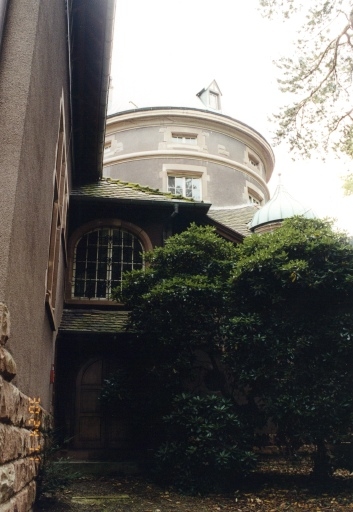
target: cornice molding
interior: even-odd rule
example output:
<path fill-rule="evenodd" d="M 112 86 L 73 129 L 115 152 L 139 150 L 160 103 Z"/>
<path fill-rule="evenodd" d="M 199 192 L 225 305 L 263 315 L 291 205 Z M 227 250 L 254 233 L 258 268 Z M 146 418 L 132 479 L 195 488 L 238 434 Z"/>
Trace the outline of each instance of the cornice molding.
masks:
<path fill-rule="evenodd" d="M 199 160 L 201 159 L 206 161 L 224 165 L 238 171 L 242 172 L 256 180 L 264 186 L 267 191 L 267 182 L 257 173 L 244 164 L 221 156 L 209 154 L 204 155 L 200 152 L 176 150 L 156 150 L 154 151 L 145 151 L 130 153 L 125 155 L 115 156 L 104 159 L 104 166 L 112 165 L 121 163 L 145 160 L 172 158 L 186 158 L 195 160 Z"/>
<path fill-rule="evenodd" d="M 156 126 L 161 127 L 181 123 L 187 126 L 192 126 L 199 125 L 202 129 L 217 131 L 243 143 L 261 156 L 265 165 L 266 176 L 268 182 L 272 174 L 275 162 L 275 158 L 272 148 L 265 138 L 258 132 L 249 126 L 237 120 L 230 117 L 208 111 L 185 108 L 179 108 L 157 107 L 159 108 L 143 109 L 123 112 L 115 115 L 111 115 L 107 120 L 107 128 L 106 135 L 110 135 L 118 131 L 123 131 L 152 126 Z M 202 153 L 198 153 L 200 158 Z M 211 157 L 208 153 L 207 158 Z"/>

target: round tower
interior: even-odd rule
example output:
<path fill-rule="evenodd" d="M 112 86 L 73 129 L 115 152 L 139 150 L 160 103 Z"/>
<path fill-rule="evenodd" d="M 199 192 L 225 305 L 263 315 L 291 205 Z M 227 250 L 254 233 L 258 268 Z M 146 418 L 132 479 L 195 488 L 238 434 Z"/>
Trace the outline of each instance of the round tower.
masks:
<path fill-rule="evenodd" d="M 257 131 L 239 121 L 215 111 L 193 108 L 171 107 L 138 108 L 108 116 L 106 132 L 103 177 L 142 185 L 207 203 L 211 203 L 213 207 L 234 207 L 251 203 L 263 205 L 271 198 L 267 185 L 274 167 L 274 156 L 271 146 Z"/>

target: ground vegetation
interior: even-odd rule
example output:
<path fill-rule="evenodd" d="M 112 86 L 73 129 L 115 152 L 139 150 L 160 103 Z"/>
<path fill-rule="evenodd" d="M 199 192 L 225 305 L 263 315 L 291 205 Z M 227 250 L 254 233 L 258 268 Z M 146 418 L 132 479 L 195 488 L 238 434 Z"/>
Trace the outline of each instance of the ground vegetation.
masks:
<path fill-rule="evenodd" d="M 303 511 L 328 512 L 350 512 L 353 508 L 353 500 L 352 496 L 353 484 L 352 476 L 346 471 L 337 471 L 328 487 L 316 486 L 310 478 L 310 465 L 304 461 L 293 463 L 278 457 L 270 457 L 260 461 L 257 471 L 252 473 L 247 481 L 235 486 L 232 492 L 195 495 L 181 494 L 176 488 L 156 485 L 151 479 L 142 476 L 106 475 L 85 475 L 70 484 L 66 490 L 51 496 L 45 495 L 37 505 L 36 512 L 103 512 L 220 512 L 299 512 Z"/>

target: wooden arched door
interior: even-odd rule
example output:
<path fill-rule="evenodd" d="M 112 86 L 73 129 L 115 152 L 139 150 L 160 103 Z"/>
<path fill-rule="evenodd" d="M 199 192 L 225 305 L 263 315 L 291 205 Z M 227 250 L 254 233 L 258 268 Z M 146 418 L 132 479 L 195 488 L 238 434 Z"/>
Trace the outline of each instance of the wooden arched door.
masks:
<path fill-rule="evenodd" d="M 112 371 L 112 367 L 111 363 L 103 358 L 96 358 L 88 361 L 82 366 L 77 376 L 76 391 L 76 424 L 74 442 L 76 448 L 97 450 L 95 449 L 128 449 L 129 437 L 128 417 L 121 412 L 118 414 L 109 408 L 104 406 L 100 400 L 100 396 L 104 380 Z"/>

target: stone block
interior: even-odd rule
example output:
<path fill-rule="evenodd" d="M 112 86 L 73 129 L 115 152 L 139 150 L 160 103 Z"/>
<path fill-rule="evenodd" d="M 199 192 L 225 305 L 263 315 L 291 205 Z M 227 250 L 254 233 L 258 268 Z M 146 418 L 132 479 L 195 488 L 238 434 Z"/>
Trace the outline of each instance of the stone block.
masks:
<path fill-rule="evenodd" d="M 25 429 L 21 429 L 10 425 L 0 424 L 0 464 L 4 464 L 31 455 L 32 451 L 31 448 L 33 448 L 35 444 L 35 440 L 30 436 L 31 432 Z"/>
<path fill-rule="evenodd" d="M 11 497 L 20 491 L 30 483 L 36 477 L 38 466 L 32 458 L 25 458 L 0 466 L 0 504 L 10 500 Z"/>
<path fill-rule="evenodd" d="M 15 476 L 15 472 L 14 463 L 4 465 L 0 466 L 0 503 L 3 503 L 7 501 L 14 495 Z"/>
<path fill-rule="evenodd" d="M 16 376 L 17 369 L 16 364 L 12 356 L 7 349 L 0 345 L 0 374 L 5 380 L 10 381 Z"/>
<path fill-rule="evenodd" d="M 0 504 L 0 512 L 31 512 L 35 500 L 36 494 L 36 485 L 35 481 L 31 481 L 29 485 L 24 488 L 18 493 L 16 494 L 8 501 L 6 503 Z"/>
<path fill-rule="evenodd" d="M 10 314 L 8 309 L 6 305 L 2 302 L 0 302 L 0 345 L 5 345 L 10 335 Z"/>
<path fill-rule="evenodd" d="M 35 462 L 35 461 L 32 457 L 27 458 L 15 461 L 13 464 L 15 473 L 15 478 L 14 485 L 13 489 L 16 494 L 24 487 L 30 483 L 36 477 L 39 468 L 39 464 Z"/>
<path fill-rule="evenodd" d="M 29 409 L 30 402 L 28 397 L 22 394 L 16 387 L 9 383 L 0 376 L 0 422 L 10 423 L 17 426 L 26 426 L 31 416 Z"/>
<path fill-rule="evenodd" d="M 0 512 L 30 512 L 35 499 L 36 489 L 35 477 L 38 469 L 38 464 L 31 456 L 43 450 L 44 446 L 45 435 L 41 434 L 40 430 L 48 431 L 52 423 L 52 417 L 38 405 L 33 406 L 33 401 L 0 375 Z M 4 354 L 4 348 L 0 346 L 1 354 Z M 39 450 L 34 453 L 34 449 Z"/>

